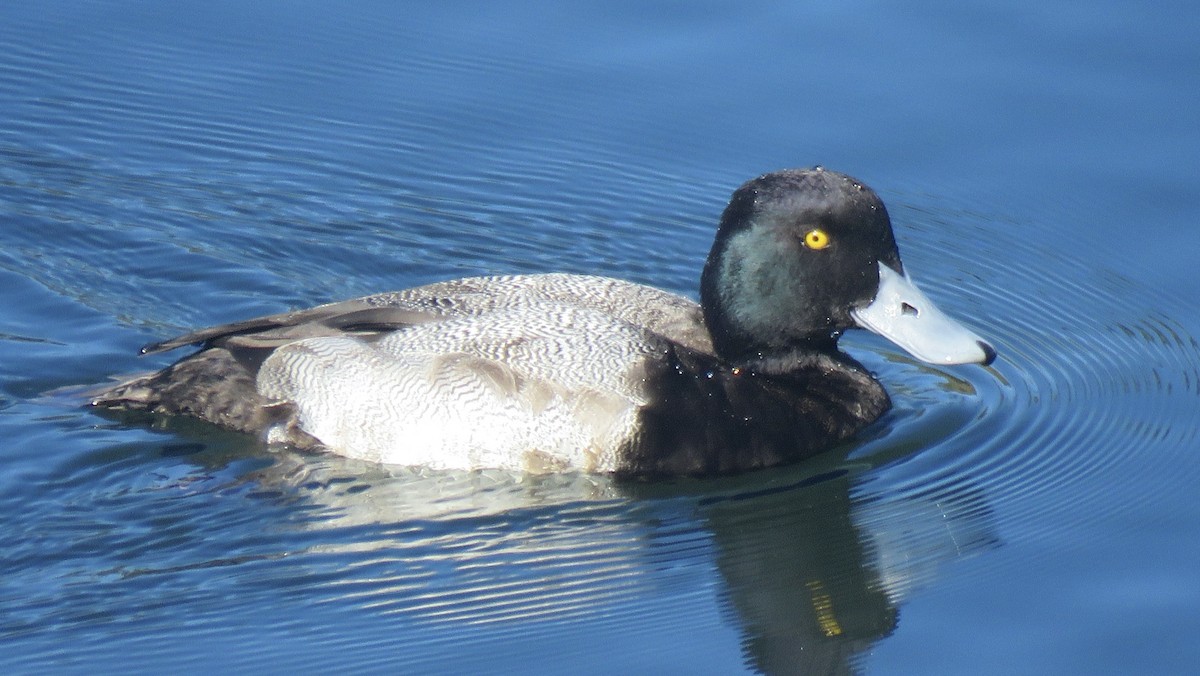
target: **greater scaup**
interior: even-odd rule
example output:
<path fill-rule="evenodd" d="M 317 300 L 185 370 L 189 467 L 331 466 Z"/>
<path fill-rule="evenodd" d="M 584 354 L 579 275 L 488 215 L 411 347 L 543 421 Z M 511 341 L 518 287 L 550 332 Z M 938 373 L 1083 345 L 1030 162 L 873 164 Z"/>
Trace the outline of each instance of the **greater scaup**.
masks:
<path fill-rule="evenodd" d="M 638 475 L 718 474 L 771 466 L 807 458 L 855 434 L 890 409 L 890 400 L 881 383 L 836 345 L 842 331 L 859 326 L 883 334 L 921 360 L 942 364 L 991 363 L 994 348 L 940 312 L 905 275 L 885 206 L 872 190 L 849 176 L 819 168 L 768 173 L 737 188 L 723 214 L 701 278 L 700 303 L 651 287 L 604 277 L 550 274 L 459 279 L 204 329 L 143 348 L 145 354 L 197 343 L 201 349 L 159 372 L 126 381 L 93 398 L 95 407 L 197 417 L 230 429 L 261 435 L 269 442 L 324 450 L 372 461 L 444 469 L 497 468 L 530 472 L 583 471 Z"/>

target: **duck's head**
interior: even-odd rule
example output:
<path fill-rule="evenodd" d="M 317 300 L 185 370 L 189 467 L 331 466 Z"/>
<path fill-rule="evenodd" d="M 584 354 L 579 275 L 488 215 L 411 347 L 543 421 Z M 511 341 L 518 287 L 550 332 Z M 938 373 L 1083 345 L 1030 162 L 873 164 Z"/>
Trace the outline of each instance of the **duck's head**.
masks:
<path fill-rule="evenodd" d="M 888 338 L 920 360 L 938 364 L 989 363 L 997 356 L 993 348 L 978 336 L 940 311 L 912 282 L 904 272 L 886 208 L 874 191 L 852 177 L 819 168 L 781 171 L 754 178 L 735 191 L 724 213 L 701 279 L 701 298 L 705 319 L 718 355 L 736 363 L 783 354 L 799 349 L 834 350 L 839 333 L 850 328 L 865 328 Z"/>

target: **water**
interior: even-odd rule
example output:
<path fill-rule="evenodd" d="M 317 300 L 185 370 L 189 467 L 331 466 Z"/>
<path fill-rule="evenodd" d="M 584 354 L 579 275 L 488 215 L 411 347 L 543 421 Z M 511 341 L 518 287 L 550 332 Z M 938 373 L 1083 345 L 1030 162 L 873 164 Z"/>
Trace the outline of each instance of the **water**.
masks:
<path fill-rule="evenodd" d="M 1196 562 L 1200 558 L 1196 402 L 1200 387 L 1194 211 L 1200 192 L 1197 12 L 1184 3 L 1031 4 L 1001 9 L 972 3 L 710 5 L 546 3 L 431 7 L 379 4 L 59 2 L 0 7 L 0 596 L 0 665 L 6 672 L 206 670 L 607 673 L 1188 673 L 1199 665 Z M 907 266 L 941 306 L 995 342 L 1002 358 L 992 367 L 929 368 L 864 334 L 843 341 L 892 391 L 897 407 L 851 445 L 802 465 L 718 480 L 619 485 L 603 477 L 517 478 L 494 474 L 435 474 L 262 449 L 252 440 L 184 422 L 148 429 L 116 424 L 80 407 L 79 390 L 167 362 L 135 355 L 138 346 L 191 328 L 461 275 L 555 270 L 613 275 L 693 295 L 716 217 L 733 187 L 762 171 L 819 163 L 860 177 L 888 202 Z"/>

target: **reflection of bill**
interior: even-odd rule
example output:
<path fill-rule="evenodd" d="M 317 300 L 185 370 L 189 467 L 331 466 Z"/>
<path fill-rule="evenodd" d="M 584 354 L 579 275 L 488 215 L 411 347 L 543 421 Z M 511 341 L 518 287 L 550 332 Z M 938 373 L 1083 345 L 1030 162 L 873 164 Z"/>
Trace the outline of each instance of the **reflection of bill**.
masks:
<path fill-rule="evenodd" d="M 996 545 L 992 527 L 977 491 L 938 496 L 908 496 L 892 500 L 857 503 L 850 498 L 851 477 L 844 471 L 833 471 L 748 499 L 741 497 L 713 501 L 706 511 L 718 550 L 718 567 L 727 584 L 728 599 L 744 629 L 746 658 L 758 669 L 769 674 L 833 674 L 853 672 L 855 658 L 897 628 L 898 604 L 918 585 L 931 581 L 936 567 L 950 560 Z"/>

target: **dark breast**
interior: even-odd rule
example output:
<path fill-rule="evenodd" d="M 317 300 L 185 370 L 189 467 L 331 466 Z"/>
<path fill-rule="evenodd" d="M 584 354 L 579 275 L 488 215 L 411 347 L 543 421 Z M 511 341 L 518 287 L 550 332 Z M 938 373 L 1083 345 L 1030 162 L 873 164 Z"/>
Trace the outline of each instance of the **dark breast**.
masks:
<path fill-rule="evenodd" d="M 649 403 L 640 411 L 639 432 L 623 451 L 624 462 L 618 473 L 628 475 L 706 475 L 731 473 L 791 463 L 823 452 L 869 425 L 891 407 L 887 392 L 862 366 L 844 354 L 809 354 L 798 366 L 781 375 L 766 375 L 723 365 L 710 356 L 671 345 L 664 357 L 650 365 L 647 372 Z"/>

